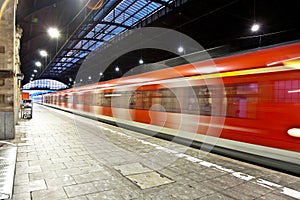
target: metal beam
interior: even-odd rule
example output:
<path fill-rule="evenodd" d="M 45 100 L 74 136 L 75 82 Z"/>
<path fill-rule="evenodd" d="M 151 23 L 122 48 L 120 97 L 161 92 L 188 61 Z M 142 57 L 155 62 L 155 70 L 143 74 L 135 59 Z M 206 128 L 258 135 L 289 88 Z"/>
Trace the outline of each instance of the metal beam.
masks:
<path fill-rule="evenodd" d="M 131 29 L 132 27 L 119 23 L 113 22 L 102 21 L 97 24 L 99 24 L 114 25 L 115 26 L 122 27 L 127 29 Z"/>
<path fill-rule="evenodd" d="M 151 2 L 158 3 L 164 6 L 169 8 L 173 9 L 176 7 L 173 5 L 168 3 L 161 0 L 150 0 Z"/>

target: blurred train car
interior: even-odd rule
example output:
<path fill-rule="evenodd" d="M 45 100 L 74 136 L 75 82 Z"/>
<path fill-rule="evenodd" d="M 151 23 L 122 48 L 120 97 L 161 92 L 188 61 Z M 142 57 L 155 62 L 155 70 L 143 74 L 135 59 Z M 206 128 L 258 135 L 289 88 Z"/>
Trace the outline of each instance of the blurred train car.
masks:
<path fill-rule="evenodd" d="M 245 160 L 300 175 L 300 42 L 294 42 L 240 53 L 224 57 L 217 58 L 213 60 L 218 72 L 206 70 L 202 75 L 196 70 L 208 68 L 210 61 L 201 61 L 160 70 L 80 87 L 45 95 L 42 100 L 44 104 L 72 112 L 81 114 L 112 122 L 117 120 L 120 124 L 126 124 L 131 127 L 145 127 L 149 130 L 157 131 L 159 126 L 159 133 L 165 136 L 176 136 L 182 140 L 193 141 L 192 145 L 210 143 L 208 138 L 218 138 L 217 142 L 211 144 L 214 152 Z M 192 125 L 181 123 L 182 119 L 193 119 Z M 177 129 L 183 129 L 179 134 Z"/>

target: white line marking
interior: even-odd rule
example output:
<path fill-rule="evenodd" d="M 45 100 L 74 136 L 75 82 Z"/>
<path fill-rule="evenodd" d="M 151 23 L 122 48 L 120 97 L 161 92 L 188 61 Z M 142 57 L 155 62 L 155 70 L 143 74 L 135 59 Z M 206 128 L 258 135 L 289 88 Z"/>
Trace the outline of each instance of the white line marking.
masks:
<path fill-rule="evenodd" d="M 242 180 L 247 181 L 253 180 L 255 184 L 265 187 L 272 190 L 278 190 L 283 194 L 293 198 L 300 199 L 300 191 L 297 191 L 293 189 L 285 187 L 275 183 L 246 174 L 241 172 L 237 172 L 233 170 L 213 163 L 205 161 L 189 155 L 175 151 L 159 145 L 140 139 L 127 135 L 118 131 L 117 131 L 107 128 L 101 126 L 100 128 L 102 129 L 121 136 L 126 137 L 129 139 L 133 139 L 143 144 L 148 145 L 154 147 L 159 150 L 172 154 L 177 157 L 179 158 L 183 158 L 189 161 L 194 163 L 198 163 L 199 165 L 217 170 L 228 173 L 237 178 Z"/>

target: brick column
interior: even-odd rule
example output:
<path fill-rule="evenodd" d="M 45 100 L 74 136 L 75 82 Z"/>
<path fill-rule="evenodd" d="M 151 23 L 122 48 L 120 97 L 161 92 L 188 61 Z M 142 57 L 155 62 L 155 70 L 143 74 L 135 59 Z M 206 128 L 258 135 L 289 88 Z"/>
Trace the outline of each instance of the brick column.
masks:
<path fill-rule="evenodd" d="M 20 45 L 16 40 L 16 33 L 15 16 L 16 10 L 17 0 L 0 0 L 0 139 L 13 139 L 15 135 L 15 126 L 18 114 L 17 109 L 19 103 L 17 102 L 18 96 L 17 98 L 19 88 L 17 78 L 17 74 L 20 73 L 20 66 L 18 59 L 18 53 L 20 47 L 16 48 L 16 44 Z M 20 38 L 18 35 L 18 40 Z"/>

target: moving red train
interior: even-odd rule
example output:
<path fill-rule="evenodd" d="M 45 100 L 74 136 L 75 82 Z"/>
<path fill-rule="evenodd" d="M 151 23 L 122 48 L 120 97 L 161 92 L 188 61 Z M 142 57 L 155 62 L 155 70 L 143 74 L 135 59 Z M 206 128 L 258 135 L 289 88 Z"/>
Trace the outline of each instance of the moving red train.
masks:
<path fill-rule="evenodd" d="M 169 136 L 175 136 L 181 140 L 192 141 L 191 146 L 206 143 L 214 147 L 212 151 L 297 174 L 300 174 L 300 42 L 294 42 L 240 53 L 207 61 L 207 60 L 122 78 L 48 94 L 43 96 L 42 103 L 72 112 L 98 118 L 107 122 L 117 122 L 128 127 L 158 131 L 160 135 Z M 218 72 L 210 69 L 212 61 Z M 209 140 L 212 138 L 218 138 L 218 140 Z"/>

